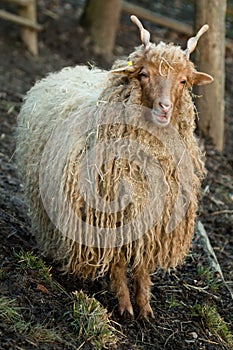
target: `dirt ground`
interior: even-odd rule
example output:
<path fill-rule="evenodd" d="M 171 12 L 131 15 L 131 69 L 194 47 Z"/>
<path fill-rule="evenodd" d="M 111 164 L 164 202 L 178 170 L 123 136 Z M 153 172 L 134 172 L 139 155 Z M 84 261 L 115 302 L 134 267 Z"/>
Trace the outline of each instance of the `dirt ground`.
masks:
<path fill-rule="evenodd" d="M 156 318 L 150 321 L 122 319 L 118 313 L 116 297 L 107 289 L 108 283 L 107 278 L 96 282 L 83 284 L 74 278 L 61 275 L 58 268 L 45 258 L 45 263 L 50 267 L 53 278 L 63 288 L 45 294 L 37 288 L 41 278 L 33 269 L 21 270 L 16 256 L 22 251 L 32 252 L 40 256 L 35 244 L 27 215 L 27 208 L 23 201 L 22 186 L 18 178 L 14 156 L 16 119 L 25 93 L 36 81 L 50 72 L 58 70 L 65 66 L 90 62 L 104 68 L 109 68 L 111 64 L 91 51 L 87 34 L 77 23 L 81 10 L 81 2 L 56 0 L 52 1 L 39 0 L 38 5 L 38 17 L 45 30 L 39 35 L 39 57 L 33 57 L 25 50 L 18 37 L 19 27 L 0 20 L 0 203 L 0 287 L 1 295 L 15 300 L 23 312 L 24 319 L 28 322 L 44 324 L 48 328 L 55 328 L 62 336 L 63 341 L 52 340 L 42 343 L 38 340 L 33 342 L 15 328 L 11 326 L 0 317 L 0 349 L 95 349 L 88 342 L 82 343 L 78 336 L 69 340 L 70 329 L 66 315 L 69 302 L 68 293 L 82 289 L 90 296 L 94 294 L 111 315 L 111 319 L 118 323 L 117 328 L 122 334 L 116 349 L 165 349 L 172 350 L 231 349 L 225 338 L 211 327 L 207 319 L 200 310 L 201 307 L 211 307 L 216 310 L 231 332 L 233 332 L 233 304 L 230 292 L 225 285 L 233 288 L 233 111 L 232 93 L 233 89 L 233 52 L 226 52 L 226 145 L 223 153 L 217 152 L 208 140 L 202 140 L 206 153 L 207 178 L 203 181 L 198 218 L 204 225 L 224 276 L 225 284 L 218 272 L 211 267 L 208 255 L 203 247 L 203 242 L 198 233 L 195 234 L 191 250 L 183 266 L 169 273 L 157 271 L 152 275 L 152 306 Z M 139 41 L 137 30 L 130 23 L 127 17 L 122 15 L 114 55 L 128 54 Z M 174 40 L 183 44 L 185 37 L 161 28 L 151 26 L 151 30 L 157 33 L 159 38 Z"/>

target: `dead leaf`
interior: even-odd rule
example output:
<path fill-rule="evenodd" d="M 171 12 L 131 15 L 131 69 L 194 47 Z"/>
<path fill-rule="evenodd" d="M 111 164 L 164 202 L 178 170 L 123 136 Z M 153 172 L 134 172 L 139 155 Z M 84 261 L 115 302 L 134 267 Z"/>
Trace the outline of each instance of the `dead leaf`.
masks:
<path fill-rule="evenodd" d="M 43 285 L 41 284 L 37 284 L 37 288 L 35 288 L 43 293 L 48 294 L 49 292 L 47 288 Z"/>

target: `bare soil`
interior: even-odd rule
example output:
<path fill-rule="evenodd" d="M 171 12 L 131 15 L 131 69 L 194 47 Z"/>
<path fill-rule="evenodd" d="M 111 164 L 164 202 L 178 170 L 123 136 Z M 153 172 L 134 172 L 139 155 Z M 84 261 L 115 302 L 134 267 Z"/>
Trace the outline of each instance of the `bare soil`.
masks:
<path fill-rule="evenodd" d="M 68 320 L 66 316 L 70 301 L 66 294 L 81 289 L 90 296 L 94 294 L 109 312 L 112 320 L 118 323 L 117 327 L 123 334 L 116 349 L 166 349 L 171 350 L 230 349 L 224 339 L 211 330 L 205 320 L 197 311 L 197 305 L 206 305 L 215 307 L 233 333 L 233 303 L 229 292 L 219 275 L 210 265 L 209 257 L 197 232 L 195 235 L 191 250 L 183 266 L 169 273 L 156 271 L 152 277 L 152 305 L 155 315 L 155 320 L 138 320 L 136 315 L 134 320 L 121 318 L 117 309 L 117 301 L 114 295 L 108 290 L 108 278 L 93 283 L 88 281 L 84 284 L 70 276 L 61 275 L 59 268 L 43 257 L 45 263 L 50 266 L 53 279 L 61 285 L 64 290 L 51 290 L 32 268 L 25 272 L 20 269 L 16 256 L 21 250 L 33 252 L 40 256 L 35 244 L 27 215 L 27 208 L 23 200 L 22 186 L 18 177 L 14 158 L 16 119 L 26 92 L 36 81 L 50 72 L 58 70 L 65 66 L 90 62 L 107 69 L 112 64 L 94 53 L 89 42 L 88 35 L 78 24 L 82 2 L 56 0 L 52 1 L 40 0 L 38 4 L 38 17 L 45 30 L 39 35 L 39 57 L 33 57 L 26 51 L 18 36 L 19 28 L 10 23 L 0 21 L 0 183 L 0 287 L 1 295 L 15 300 L 20 307 L 27 322 L 40 323 L 49 328 L 54 328 L 63 336 L 63 341 L 50 341 L 46 343 L 31 342 L 21 333 L 0 319 L 0 349 L 78 349 L 81 344 L 78 337 L 69 340 L 70 329 Z M 226 52 L 226 145 L 223 153 L 216 151 L 209 140 L 201 140 L 206 150 L 206 165 L 208 173 L 203 183 L 198 218 L 204 225 L 228 285 L 233 287 L 233 129 L 233 52 Z M 114 55 L 116 57 L 130 52 L 139 42 L 138 33 L 123 14 L 121 20 Z M 174 40 L 182 45 L 187 38 L 164 29 L 148 25 L 153 32 L 158 33 L 158 39 Z M 50 293 L 44 293 L 36 287 L 42 282 Z M 87 341 L 81 349 L 94 349 Z"/>

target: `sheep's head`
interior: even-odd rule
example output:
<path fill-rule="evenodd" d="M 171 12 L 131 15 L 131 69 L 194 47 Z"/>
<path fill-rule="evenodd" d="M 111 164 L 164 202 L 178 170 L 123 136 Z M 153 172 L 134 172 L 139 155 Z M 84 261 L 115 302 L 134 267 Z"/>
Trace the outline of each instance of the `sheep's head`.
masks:
<path fill-rule="evenodd" d="M 150 43 L 150 35 L 148 31 L 144 29 L 140 21 L 135 16 L 131 16 L 131 20 L 139 27 L 141 35 L 142 45 L 134 52 L 129 56 L 127 65 L 113 69 L 112 73 L 117 74 L 121 74 L 128 77 L 129 81 L 133 79 L 137 79 L 141 88 L 141 104 L 151 109 L 151 118 L 157 124 L 165 126 L 169 124 L 174 112 L 175 108 L 185 89 L 189 89 L 194 85 L 204 85 L 212 82 L 213 78 L 208 74 L 196 71 L 194 65 L 189 59 L 190 54 L 193 52 L 201 35 L 208 29 L 208 25 L 204 25 L 199 31 L 196 36 L 189 39 L 187 45 L 187 49 L 183 50 L 178 46 L 161 42 L 157 45 Z"/>

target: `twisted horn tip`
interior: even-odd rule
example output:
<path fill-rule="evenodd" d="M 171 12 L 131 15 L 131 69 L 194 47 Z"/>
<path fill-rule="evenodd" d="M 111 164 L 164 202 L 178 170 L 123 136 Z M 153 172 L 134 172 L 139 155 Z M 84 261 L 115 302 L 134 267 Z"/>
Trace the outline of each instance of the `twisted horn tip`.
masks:
<path fill-rule="evenodd" d="M 204 32 L 208 31 L 209 27 L 209 26 L 210 25 L 206 24 L 205 25 L 204 24 L 202 28 L 203 32 Z"/>
<path fill-rule="evenodd" d="M 140 22 L 137 16 L 133 15 L 131 15 L 130 18 L 133 23 L 137 25 L 138 25 L 139 21 Z"/>

